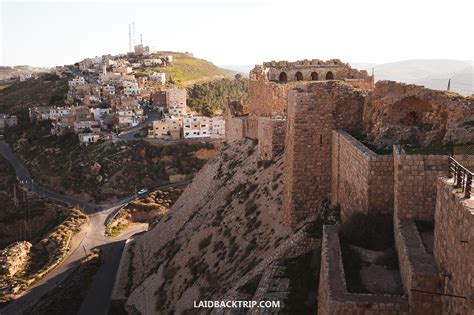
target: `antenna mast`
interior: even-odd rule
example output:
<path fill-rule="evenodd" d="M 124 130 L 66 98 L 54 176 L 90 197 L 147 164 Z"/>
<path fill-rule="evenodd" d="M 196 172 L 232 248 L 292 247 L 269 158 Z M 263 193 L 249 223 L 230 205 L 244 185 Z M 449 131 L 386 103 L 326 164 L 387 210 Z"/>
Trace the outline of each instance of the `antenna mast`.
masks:
<path fill-rule="evenodd" d="M 132 48 L 131 33 L 131 26 L 129 23 L 129 52 L 132 52 Z"/>
<path fill-rule="evenodd" d="M 133 46 L 137 45 L 136 44 L 135 39 L 135 25 L 133 20 L 132 24 L 132 28 L 133 40 Z"/>

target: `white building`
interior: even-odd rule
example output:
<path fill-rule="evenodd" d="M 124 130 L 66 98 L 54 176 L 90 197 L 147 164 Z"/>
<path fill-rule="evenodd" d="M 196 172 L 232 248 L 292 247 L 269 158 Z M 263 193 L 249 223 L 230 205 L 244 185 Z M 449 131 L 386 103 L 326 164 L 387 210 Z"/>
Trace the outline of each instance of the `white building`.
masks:
<path fill-rule="evenodd" d="M 112 109 L 110 108 L 92 108 L 91 111 L 93 120 L 98 121 L 100 121 L 104 116 L 112 113 Z"/>
<path fill-rule="evenodd" d="M 210 128 L 209 126 L 210 122 L 210 118 L 202 116 L 188 116 L 183 118 L 183 136 L 185 139 L 200 138 L 205 138 L 210 137 Z"/>
<path fill-rule="evenodd" d="M 84 85 L 86 83 L 84 77 L 77 77 L 73 79 L 69 81 L 68 80 L 69 87 L 74 87 L 80 85 Z"/>
<path fill-rule="evenodd" d="M 127 96 L 130 96 L 135 95 L 139 93 L 139 87 L 137 82 L 125 81 L 122 82 L 123 90 L 123 94 Z"/>
<path fill-rule="evenodd" d="M 31 77 L 31 74 L 21 74 L 19 77 L 20 81 L 23 82 L 29 79 L 31 79 L 32 75 Z"/>
<path fill-rule="evenodd" d="M 143 109 L 136 107 L 130 107 L 126 106 L 121 108 L 116 111 L 118 117 L 118 121 L 119 127 L 123 128 L 126 127 L 133 127 L 144 121 Z"/>
<path fill-rule="evenodd" d="M 162 60 L 160 59 L 144 59 L 143 61 L 143 65 L 146 67 L 152 67 L 150 66 L 160 65 L 162 64 Z"/>
<path fill-rule="evenodd" d="M 69 116 L 71 113 L 71 109 L 67 107 L 53 107 L 49 109 L 49 119 L 53 120 L 57 120 L 57 119 L 65 116 Z"/>
<path fill-rule="evenodd" d="M 166 74 L 161 72 L 153 72 L 149 77 L 150 81 L 156 82 L 162 85 L 164 85 L 166 82 Z"/>
<path fill-rule="evenodd" d="M 100 138 L 101 137 L 97 134 L 89 133 L 83 133 L 78 135 L 79 139 L 81 145 L 88 145 L 94 143 L 96 143 Z"/>

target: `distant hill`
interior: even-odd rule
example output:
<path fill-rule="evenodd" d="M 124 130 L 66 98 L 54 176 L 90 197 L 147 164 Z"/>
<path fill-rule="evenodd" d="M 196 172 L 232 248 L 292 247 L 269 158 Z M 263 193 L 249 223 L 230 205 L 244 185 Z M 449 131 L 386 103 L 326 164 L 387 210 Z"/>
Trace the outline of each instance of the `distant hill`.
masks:
<path fill-rule="evenodd" d="M 250 71 L 251 70 L 253 69 L 255 65 L 220 65 L 219 67 L 226 69 L 229 69 L 242 74 L 248 75 Z"/>
<path fill-rule="evenodd" d="M 24 74 L 32 74 L 42 72 L 47 72 L 50 70 L 49 68 L 33 67 L 25 65 L 21 65 L 23 66 L 16 66 L 12 67 L 8 66 L 0 66 L 0 80 L 3 80 L 10 76 L 18 76 Z"/>
<path fill-rule="evenodd" d="M 448 80 L 451 79 L 451 90 L 466 95 L 470 95 L 474 93 L 474 70 L 472 62 L 466 61 L 443 59 L 435 60 L 419 59 L 417 60 L 407 60 L 390 63 L 380 64 L 365 62 L 350 62 L 351 66 L 358 69 L 366 70 L 370 73 L 374 67 L 376 80 L 390 80 L 420 85 L 423 85 L 429 88 L 443 90 L 447 87 Z M 222 68 L 230 69 L 248 74 L 250 70 L 255 66 L 252 65 L 226 65 Z"/>
<path fill-rule="evenodd" d="M 173 60 L 170 65 L 163 67 L 149 68 L 145 73 L 156 71 L 156 72 L 161 71 L 165 72 L 168 78 L 172 78 L 177 85 L 188 86 L 198 82 L 208 81 L 226 77 L 234 76 L 236 72 L 231 70 L 223 69 L 206 60 L 201 59 L 189 56 L 188 54 L 172 52 Z"/>
<path fill-rule="evenodd" d="M 391 63 L 380 64 L 360 63 L 351 63 L 352 66 L 359 69 L 364 69 L 370 71 L 374 68 L 376 80 L 391 80 L 413 84 L 422 85 L 429 88 L 441 90 L 445 90 L 449 79 L 451 79 L 451 90 L 466 95 L 470 95 L 474 93 L 474 69 L 471 62 L 467 61 L 441 59 L 437 60 L 428 60 L 423 59 L 419 60 L 407 60 Z"/>

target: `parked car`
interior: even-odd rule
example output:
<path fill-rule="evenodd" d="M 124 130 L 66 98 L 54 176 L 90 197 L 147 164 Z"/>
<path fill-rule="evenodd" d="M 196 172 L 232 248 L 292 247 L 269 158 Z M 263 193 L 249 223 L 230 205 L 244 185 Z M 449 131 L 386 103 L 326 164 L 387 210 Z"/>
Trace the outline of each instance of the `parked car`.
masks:
<path fill-rule="evenodd" d="M 144 188 L 140 190 L 139 190 L 137 194 L 140 196 L 140 195 L 144 195 L 144 194 L 148 193 L 148 189 Z"/>

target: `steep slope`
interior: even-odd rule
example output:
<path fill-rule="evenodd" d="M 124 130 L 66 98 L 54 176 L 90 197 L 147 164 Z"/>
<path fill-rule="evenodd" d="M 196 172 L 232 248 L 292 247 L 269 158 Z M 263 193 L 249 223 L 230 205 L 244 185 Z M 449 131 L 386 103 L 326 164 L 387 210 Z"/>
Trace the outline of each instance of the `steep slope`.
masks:
<path fill-rule="evenodd" d="M 30 107 L 37 106 L 55 104 L 60 104 L 65 98 L 68 88 L 67 79 L 51 80 L 38 79 L 21 82 L 13 83 L 12 85 L 0 90 L 0 113 L 13 113 L 26 110 Z"/>
<path fill-rule="evenodd" d="M 192 308 L 194 300 L 205 300 L 225 295 L 258 265 L 266 261 L 271 257 L 275 258 L 275 250 L 291 236 L 283 224 L 283 215 L 281 207 L 283 162 L 281 157 L 270 163 L 258 163 L 255 142 L 248 140 L 241 140 L 225 148 L 202 168 L 192 183 L 179 198 L 166 216 L 162 217 L 150 231 L 140 236 L 132 246 L 131 263 L 122 267 L 120 281 L 126 283 L 128 300 L 125 305 L 128 311 L 134 310 L 144 314 L 165 314 L 171 311 L 179 312 Z"/>
<path fill-rule="evenodd" d="M 226 77 L 232 77 L 235 73 L 234 71 L 223 69 L 206 60 L 193 57 L 186 53 L 170 52 L 160 52 L 158 55 L 169 53 L 173 56 L 173 61 L 165 65 L 152 68 L 146 68 L 138 70 L 135 73 L 140 76 L 145 74 L 149 74 L 153 72 L 162 72 L 166 73 L 167 80 L 171 79 L 177 86 L 188 86 L 198 82 L 208 81 Z"/>

